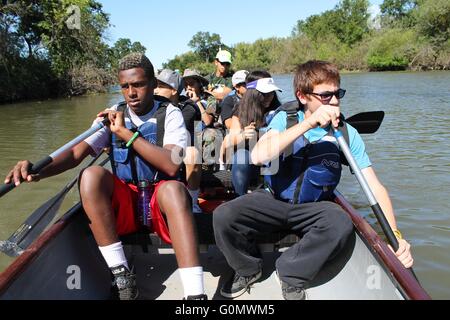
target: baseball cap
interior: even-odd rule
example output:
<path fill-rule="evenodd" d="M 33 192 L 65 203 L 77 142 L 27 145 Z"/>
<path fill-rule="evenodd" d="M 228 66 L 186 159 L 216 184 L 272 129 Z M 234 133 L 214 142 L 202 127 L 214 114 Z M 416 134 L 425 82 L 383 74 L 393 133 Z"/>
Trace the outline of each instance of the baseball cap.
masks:
<path fill-rule="evenodd" d="M 225 50 L 221 50 L 217 53 L 216 58 L 219 62 L 225 63 L 229 63 L 231 64 L 232 62 L 231 57 L 232 59 L 231 53 L 229 51 Z"/>
<path fill-rule="evenodd" d="M 249 73 L 247 70 L 240 70 L 236 72 L 235 72 L 232 77 L 232 85 L 235 86 L 238 84 L 243 83 L 245 82 L 246 78 Z"/>
<path fill-rule="evenodd" d="M 181 79 L 179 74 L 176 72 L 170 69 L 163 69 L 156 77 L 158 81 L 162 82 L 176 90 L 178 90 L 180 83 Z"/>
<path fill-rule="evenodd" d="M 279 91 L 282 92 L 282 90 L 275 85 L 273 78 L 263 78 L 255 81 L 251 82 L 246 85 L 247 89 L 255 89 L 262 93 L 267 93 L 275 91 Z"/>

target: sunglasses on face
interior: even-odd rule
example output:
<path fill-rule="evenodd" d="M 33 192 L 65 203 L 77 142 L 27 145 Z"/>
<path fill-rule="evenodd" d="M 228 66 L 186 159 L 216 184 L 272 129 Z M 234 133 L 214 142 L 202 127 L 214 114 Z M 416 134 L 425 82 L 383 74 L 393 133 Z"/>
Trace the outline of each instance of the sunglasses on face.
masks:
<path fill-rule="evenodd" d="M 341 99 L 345 96 L 346 90 L 342 89 L 338 89 L 337 91 L 331 92 L 327 91 L 322 93 L 313 93 L 315 92 L 308 93 L 317 97 L 321 100 L 322 103 L 327 104 L 332 100 L 332 99 L 334 95 L 337 99 Z"/>
<path fill-rule="evenodd" d="M 225 66 L 230 66 L 232 65 L 228 62 L 220 62 L 219 60 L 219 62 L 221 65 L 227 67 Z"/>

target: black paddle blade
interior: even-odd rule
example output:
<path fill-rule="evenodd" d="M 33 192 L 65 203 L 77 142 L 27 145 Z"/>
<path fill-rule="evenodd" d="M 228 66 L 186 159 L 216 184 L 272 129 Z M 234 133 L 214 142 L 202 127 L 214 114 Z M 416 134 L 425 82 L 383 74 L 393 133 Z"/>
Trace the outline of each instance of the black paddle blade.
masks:
<path fill-rule="evenodd" d="M 56 215 L 65 197 L 65 196 L 72 187 L 76 181 L 75 179 L 56 195 L 50 199 L 33 212 L 19 228 L 5 241 L 0 241 L 0 250 L 6 254 L 13 257 L 20 255 L 45 229 L 50 223 Z"/>
<path fill-rule="evenodd" d="M 385 115 L 384 111 L 371 111 L 369 112 L 364 112 L 356 114 L 352 116 L 345 120 L 349 124 L 357 130 L 361 134 L 371 134 L 376 132 L 380 127 Z"/>

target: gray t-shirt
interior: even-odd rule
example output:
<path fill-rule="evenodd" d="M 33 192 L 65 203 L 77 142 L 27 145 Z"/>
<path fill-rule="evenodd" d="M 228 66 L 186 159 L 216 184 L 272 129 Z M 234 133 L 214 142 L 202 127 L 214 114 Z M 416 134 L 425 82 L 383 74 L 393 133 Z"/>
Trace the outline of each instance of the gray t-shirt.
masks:
<path fill-rule="evenodd" d="M 186 148 L 189 134 L 187 132 L 181 110 L 171 104 L 169 104 L 166 109 L 166 114 L 164 128 L 163 146 L 170 145 L 176 145 L 184 149 Z M 86 139 L 85 142 L 88 143 L 96 154 L 100 153 L 101 150 L 110 146 L 110 142 L 111 132 L 109 128 L 105 127 Z M 133 123 L 138 127 L 147 122 L 156 122 L 156 118 L 152 118 L 157 109 L 155 106 L 148 114 L 141 116 L 136 115 L 127 105 L 127 109 Z M 103 119 L 97 118 L 92 125 L 95 125 Z M 114 105 L 110 110 L 117 110 L 118 105 Z M 127 128 L 129 124 L 129 119 L 125 118 Z"/>

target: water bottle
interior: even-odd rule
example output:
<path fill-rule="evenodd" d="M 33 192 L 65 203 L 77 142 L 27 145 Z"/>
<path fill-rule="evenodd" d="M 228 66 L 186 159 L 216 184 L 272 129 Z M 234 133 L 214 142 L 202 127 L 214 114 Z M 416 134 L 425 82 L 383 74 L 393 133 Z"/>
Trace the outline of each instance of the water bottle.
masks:
<path fill-rule="evenodd" d="M 151 227 L 151 209 L 150 205 L 151 195 L 151 188 L 150 184 L 148 180 L 141 180 L 138 184 L 138 215 L 141 225 L 145 226 L 149 228 Z"/>

